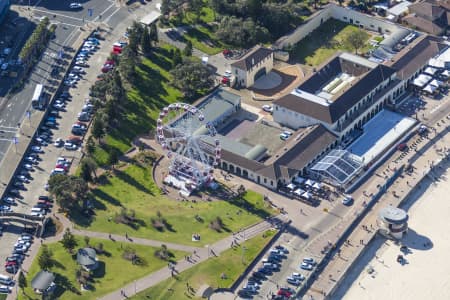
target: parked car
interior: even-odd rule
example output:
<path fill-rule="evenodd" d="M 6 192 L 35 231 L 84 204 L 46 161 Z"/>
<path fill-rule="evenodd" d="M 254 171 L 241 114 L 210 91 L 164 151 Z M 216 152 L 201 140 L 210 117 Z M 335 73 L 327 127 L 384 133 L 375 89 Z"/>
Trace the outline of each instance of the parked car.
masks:
<path fill-rule="evenodd" d="M 275 245 L 275 249 L 279 251 L 280 253 L 280 251 L 284 253 L 284 254 L 288 254 L 289 253 L 288 249 L 281 245 L 277 245 L 276 247 Z"/>
<path fill-rule="evenodd" d="M 301 269 L 310 271 L 311 270 L 313 269 L 313 266 L 310 264 L 303 262 L 302 262 L 300 266 Z"/>
<path fill-rule="evenodd" d="M 83 7 L 84 6 L 80 3 L 77 3 L 73 2 L 75 3 L 70 3 L 69 6 L 70 9 L 82 9 Z"/>
<path fill-rule="evenodd" d="M 64 144 L 64 142 L 62 138 L 57 138 L 54 143 L 54 146 L 58 147 L 62 147 Z"/>
<path fill-rule="evenodd" d="M 304 263 L 307 263 L 314 266 L 316 263 L 316 262 L 313 258 L 309 257 L 305 257 L 303 260 Z"/>
<path fill-rule="evenodd" d="M 30 164 L 24 164 L 23 167 L 27 170 L 32 170 L 33 168 L 34 167 Z"/>
<path fill-rule="evenodd" d="M 293 286 L 298 286 L 302 283 L 299 280 L 292 277 L 287 277 L 286 281 L 290 284 L 295 285 Z"/>
<path fill-rule="evenodd" d="M 306 278 L 305 277 L 304 275 L 300 273 L 295 272 L 293 273 L 292 273 L 291 277 L 298 280 L 302 281 Z"/>
<path fill-rule="evenodd" d="M 78 146 L 76 144 L 69 142 L 65 142 L 64 147 L 67 150 L 72 151 L 77 150 Z"/>
<path fill-rule="evenodd" d="M 43 153 L 43 151 L 41 147 L 39 146 L 32 146 L 31 149 L 33 152 L 38 153 Z"/>
<path fill-rule="evenodd" d="M 345 196 L 342 201 L 342 204 L 347 205 L 345 206 L 349 206 L 352 205 L 353 201 L 353 198 L 350 196 Z"/>
<path fill-rule="evenodd" d="M 273 111 L 273 107 L 270 105 L 264 105 L 263 104 L 262 109 L 266 112 L 272 113 Z"/>
<path fill-rule="evenodd" d="M 12 197 L 5 197 L 1 200 L 5 203 L 9 205 L 16 205 L 15 199 Z"/>

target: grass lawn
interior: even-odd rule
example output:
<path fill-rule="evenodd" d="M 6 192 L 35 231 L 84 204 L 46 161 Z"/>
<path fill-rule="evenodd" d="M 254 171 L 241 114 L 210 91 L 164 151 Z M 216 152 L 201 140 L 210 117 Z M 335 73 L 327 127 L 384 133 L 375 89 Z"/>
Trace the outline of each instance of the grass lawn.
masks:
<path fill-rule="evenodd" d="M 6 294 L 0 294 L 0 300 L 6 300 L 7 296 Z"/>
<path fill-rule="evenodd" d="M 167 262 L 154 257 L 153 254 L 156 248 L 128 243 L 116 243 L 112 241 L 90 238 L 90 244 L 94 246 L 100 242 L 104 244 L 105 255 L 99 255 L 99 268 L 93 272 L 93 276 L 92 289 L 78 294 L 74 291 L 80 291 L 80 286 L 76 280 L 76 271 L 78 268 L 76 261 L 76 255 L 73 256 L 66 251 L 59 242 L 47 245 L 52 250 L 55 263 L 51 270 L 55 275 L 55 282 L 58 286 L 55 292 L 56 299 L 95 299 L 100 296 L 113 291 L 135 280 L 153 272 L 167 265 Z M 18 299 L 41 299 L 41 297 L 33 293 L 31 286 L 31 280 L 40 270 L 37 259 L 35 259 L 27 274 L 27 282 L 28 286 L 25 290 L 26 295 L 31 296 L 31 298 L 24 296 L 20 291 Z M 125 248 L 128 246 L 132 247 L 140 257 L 142 257 L 148 263 L 144 266 L 137 266 L 126 260 L 121 257 L 123 251 L 121 247 Z M 186 254 L 180 251 L 171 251 L 174 255 L 173 259 L 178 260 Z M 80 248 L 85 245 L 83 237 L 77 236 L 78 244 Z"/>
<path fill-rule="evenodd" d="M 142 299 L 156 299 L 167 300 L 171 299 L 175 300 L 191 298 L 197 299 L 194 294 L 187 295 L 186 282 L 196 290 L 205 283 L 213 288 L 223 287 L 230 287 L 233 283 L 245 269 L 250 262 L 258 255 L 261 250 L 270 240 L 269 236 L 266 232 L 265 237 L 260 235 L 247 241 L 239 246 L 224 252 L 218 257 L 210 259 L 179 274 L 177 278 L 170 278 L 130 298 L 135 300 Z M 226 279 L 221 279 L 222 272 L 226 275 Z M 173 288 L 173 292 L 167 290 Z M 242 251 L 244 246 L 246 250 Z"/>
<path fill-rule="evenodd" d="M 198 25 L 197 27 L 188 29 L 187 33 L 183 34 L 183 38 L 185 41 L 190 40 L 192 43 L 193 47 L 209 55 L 214 55 L 221 52 L 226 46 L 222 45 L 214 36 L 213 30 L 212 26 L 204 25 Z"/>
<path fill-rule="evenodd" d="M 96 216 L 91 221 L 82 216 L 72 215 L 72 219 L 81 227 L 90 230 L 124 235 L 127 233 L 132 236 L 191 245 L 204 245 L 209 244 L 231 234 L 232 232 L 255 223 L 274 213 L 272 209 L 265 206 L 262 195 L 249 191 L 244 199 L 238 200 L 204 202 L 202 201 L 196 203 L 177 201 L 160 194 L 158 188 L 153 181 L 150 168 L 144 168 L 135 165 L 131 165 L 125 169 L 116 172 L 116 176 L 108 178 L 109 182 L 92 191 L 96 198 L 94 203 Z M 114 222 L 115 214 L 121 211 L 122 207 L 134 210 L 139 221 L 138 227 L 134 228 L 128 225 Z M 151 218 L 156 218 L 158 210 L 169 225 L 167 230 L 161 231 L 155 230 L 151 224 Z M 221 232 L 210 229 L 208 224 L 217 217 L 221 217 L 225 226 Z M 193 233 L 201 234 L 201 241 L 192 243 L 191 238 Z M 249 211 L 241 207 L 248 206 Z M 202 219 L 196 220 L 196 214 Z"/>
<path fill-rule="evenodd" d="M 131 90 L 127 91 L 128 101 L 124 108 L 126 112 L 124 119 L 120 121 L 119 125 L 108 134 L 104 139 L 105 143 L 105 147 L 97 147 L 94 156 L 97 162 L 101 165 L 107 165 L 108 157 L 107 147 L 112 147 L 124 152 L 130 148 L 132 139 L 141 134 L 148 133 L 155 127 L 156 119 L 162 107 L 174 102 L 179 101 L 182 97 L 182 93 L 170 85 L 171 76 L 169 72 L 172 64 L 169 53 L 170 47 L 167 46 L 162 48 L 156 48 L 148 58 L 143 58 L 142 63 L 137 69 L 138 78 L 135 85 Z"/>
<path fill-rule="evenodd" d="M 300 63 L 315 66 L 319 65 L 325 61 L 338 51 L 345 51 L 354 52 L 353 48 L 345 42 L 345 40 L 349 33 L 358 30 L 358 27 L 339 21 L 332 19 L 330 19 L 323 24 L 308 36 L 295 45 L 290 53 L 291 59 Z M 372 36 L 368 33 L 367 36 L 366 46 L 358 50 L 358 53 L 363 53 L 369 50 L 370 46 L 367 42 Z"/>
<path fill-rule="evenodd" d="M 183 18 L 181 22 L 183 24 L 189 25 L 193 25 L 197 23 L 209 23 L 214 21 L 214 12 L 210 7 L 206 6 L 205 6 L 201 8 L 200 17 L 197 19 L 195 14 L 193 12 L 189 11 L 183 15 Z M 207 4 L 206 2 L 205 0 L 205 4 Z"/>

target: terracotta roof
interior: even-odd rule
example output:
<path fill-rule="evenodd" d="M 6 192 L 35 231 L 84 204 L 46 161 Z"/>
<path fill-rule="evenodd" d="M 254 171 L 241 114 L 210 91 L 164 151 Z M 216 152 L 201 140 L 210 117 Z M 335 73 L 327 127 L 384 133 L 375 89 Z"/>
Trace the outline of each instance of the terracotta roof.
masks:
<path fill-rule="evenodd" d="M 418 2 L 420 3 L 415 3 L 409 6 L 409 11 L 413 13 L 415 13 L 420 16 L 422 16 L 431 21 L 432 21 L 440 17 L 445 11 L 445 9 L 435 4 L 428 2 Z"/>
<path fill-rule="evenodd" d="M 292 94 L 289 94 L 275 101 L 274 104 L 302 114 L 307 115 L 316 119 L 330 124 L 334 123 L 352 107 L 366 95 L 375 88 L 383 81 L 390 77 L 396 70 L 384 65 L 379 65 L 361 76 L 357 82 L 356 82 L 332 102 L 328 105 L 323 105 Z"/>
<path fill-rule="evenodd" d="M 445 29 L 429 20 L 428 20 L 421 17 L 412 15 L 407 16 L 402 19 L 411 26 L 415 26 L 416 27 L 420 30 L 428 33 L 436 35 L 440 35 L 443 31 Z"/>
<path fill-rule="evenodd" d="M 260 62 L 270 55 L 274 52 L 270 49 L 259 46 L 258 46 L 243 57 L 242 59 L 231 64 L 231 66 L 244 70 L 250 70 L 252 67 Z"/>
<path fill-rule="evenodd" d="M 448 46 L 443 43 L 441 43 L 441 39 L 436 37 L 425 34 L 419 37 L 411 44 L 407 46 L 403 49 L 391 60 L 385 63 L 393 68 L 397 71 L 397 76 L 401 79 L 409 78 L 412 75 L 417 71 L 417 69 L 425 65 L 429 60 L 431 58 L 437 55 Z"/>
<path fill-rule="evenodd" d="M 283 148 L 268 160 L 264 164 L 244 157 L 222 149 L 222 159 L 238 166 L 249 170 L 269 179 L 276 181 L 281 178 L 290 178 L 297 174 L 300 170 L 304 169 L 312 160 L 326 148 L 337 140 L 336 136 L 322 125 L 316 125 L 309 127 L 307 131 L 301 130 L 303 134 L 299 139 L 295 138 L 299 135 L 295 132 Z"/>

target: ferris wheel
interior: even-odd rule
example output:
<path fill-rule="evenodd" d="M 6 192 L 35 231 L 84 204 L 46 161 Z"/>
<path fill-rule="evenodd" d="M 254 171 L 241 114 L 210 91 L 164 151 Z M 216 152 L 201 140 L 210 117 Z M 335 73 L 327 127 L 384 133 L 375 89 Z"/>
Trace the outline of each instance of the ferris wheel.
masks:
<path fill-rule="evenodd" d="M 174 103 L 162 109 L 157 120 L 156 137 L 158 142 L 166 152 L 167 157 L 171 160 L 169 170 L 169 174 L 178 178 L 189 180 L 198 187 L 213 180 L 213 168 L 219 165 L 221 157 L 221 152 L 220 141 L 215 138 L 217 132 L 212 123 L 205 121 L 205 117 L 199 109 L 189 104 L 183 103 Z"/>

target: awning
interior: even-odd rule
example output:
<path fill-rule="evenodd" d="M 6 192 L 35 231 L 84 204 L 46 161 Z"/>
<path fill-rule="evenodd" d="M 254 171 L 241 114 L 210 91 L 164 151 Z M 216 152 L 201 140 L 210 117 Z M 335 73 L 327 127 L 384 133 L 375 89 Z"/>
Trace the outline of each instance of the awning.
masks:
<path fill-rule="evenodd" d="M 441 75 L 446 77 L 450 77 L 450 71 L 448 70 L 444 70 L 441 74 Z"/>
<path fill-rule="evenodd" d="M 315 182 L 317 183 L 314 183 L 313 188 L 317 189 L 317 190 L 321 189 L 321 184 L 319 182 Z"/>
<path fill-rule="evenodd" d="M 422 90 L 431 94 L 435 92 L 434 91 L 438 88 L 432 85 L 428 85 Z"/>

